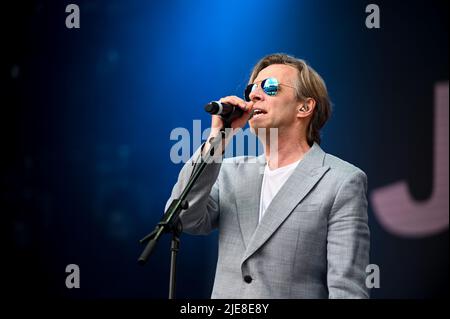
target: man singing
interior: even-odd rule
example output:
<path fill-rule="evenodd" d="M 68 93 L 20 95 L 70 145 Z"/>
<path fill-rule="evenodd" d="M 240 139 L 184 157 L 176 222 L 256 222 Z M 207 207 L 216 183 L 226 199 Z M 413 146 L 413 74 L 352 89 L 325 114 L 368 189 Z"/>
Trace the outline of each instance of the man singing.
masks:
<path fill-rule="evenodd" d="M 264 147 L 264 155 L 254 158 L 248 156 L 231 158 L 209 163 L 188 196 L 189 208 L 181 213 L 180 218 L 184 231 L 193 234 L 207 234 L 217 227 L 219 232 L 219 252 L 212 298 L 368 298 L 369 294 L 365 284 L 365 269 L 369 262 L 369 233 L 367 211 L 367 178 L 364 172 L 353 165 L 323 151 L 320 146 L 320 130 L 330 117 L 331 106 L 324 80 L 302 60 L 283 54 L 272 54 L 261 59 L 253 68 L 245 94 L 245 100 L 235 96 L 222 97 L 219 101 L 243 109 L 243 115 L 233 120 L 231 126 L 234 132 L 249 123 L 252 132 L 258 136 Z M 211 150 L 211 141 L 221 136 L 220 131 L 224 123 L 220 116 L 212 115 L 211 136 L 182 169 L 167 205 L 181 193 L 196 166 L 196 162 Z M 223 140 L 219 151 L 214 153 L 215 158 L 220 157 L 229 140 Z M 276 144 L 270 136 L 270 131 L 276 129 Z"/>

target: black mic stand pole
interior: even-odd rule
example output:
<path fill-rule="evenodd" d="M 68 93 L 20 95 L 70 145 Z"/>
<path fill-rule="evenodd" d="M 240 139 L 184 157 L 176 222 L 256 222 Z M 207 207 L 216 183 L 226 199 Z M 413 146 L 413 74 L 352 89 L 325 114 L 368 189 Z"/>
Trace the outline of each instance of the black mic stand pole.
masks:
<path fill-rule="evenodd" d="M 217 136 L 210 141 L 211 146 L 204 158 L 200 152 L 200 163 L 197 163 L 187 184 L 178 199 L 174 199 L 160 221 L 152 232 L 140 240 L 141 245 L 148 241 L 148 242 L 138 260 L 139 264 L 144 265 L 155 248 L 158 241 L 163 233 L 172 232 L 171 249 L 170 278 L 169 287 L 169 299 L 175 299 L 176 275 L 176 262 L 180 244 L 180 236 L 182 232 L 182 225 L 179 218 L 180 211 L 188 209 L 189 205 L 186 199 L 190 191 L 206 167 L 206 165 L 210 163 L 215 151 L 219 145 L 227 136 L 227 131 L 230 127 L 230 120 L 223 119 L 224 125 L 220 132 L 220 138 Z"/>

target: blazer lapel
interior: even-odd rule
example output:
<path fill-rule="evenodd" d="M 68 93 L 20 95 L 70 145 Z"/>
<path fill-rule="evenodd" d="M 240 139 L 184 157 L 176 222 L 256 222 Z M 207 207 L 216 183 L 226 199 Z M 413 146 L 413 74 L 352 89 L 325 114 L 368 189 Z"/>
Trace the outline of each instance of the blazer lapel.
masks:
<path fill-rule="evenodd" d="M 295 170 L 273 199 L 266 211 L 261 221 L 254 232 L 248 243 L 246 253 L 242 261 L 244 261 L 249 257 L 267 241 L 269 237 L 273 234 L 298 204 L 309 192 L 328 170 L 329 166 L 322 166 L 325 154 L 318 144 L 314 144 L 312 148 L 308 151 L 298 165 Z M 260 184 L 258 198 L 258 210 L 261 188 Z M 258 220 L 258 215 L 255 219 Z"/>
<path fill-rule="evenodd" d="M 261 188 L 265 164 L 265 159 L 264 155 L 259 156 L 250 160 L 256 160 L 256 162 L 247 162 L 240 165 L 245 165 L 245 168 L 239 169 L 237 179 L 237 189 L 236 200 L 239 222 L 245 245 L 247 247 L 258 225 Z"/>

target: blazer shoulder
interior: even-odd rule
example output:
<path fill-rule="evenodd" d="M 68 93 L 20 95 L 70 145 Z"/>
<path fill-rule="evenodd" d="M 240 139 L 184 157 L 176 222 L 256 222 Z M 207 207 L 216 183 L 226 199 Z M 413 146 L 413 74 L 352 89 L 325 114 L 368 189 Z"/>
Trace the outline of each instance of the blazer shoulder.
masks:
<path fill-rule="evenodd" d="M 366 175 L 364 171 L 358 167 L 348 162 L 333 155 L 326 153 L 324 159 L 324 165 L 326 165 L 330 167 L 331 171 L 332 171 L 340 178 L 344 178 L 353 175 L 362 175 L 366 179 Z"/>

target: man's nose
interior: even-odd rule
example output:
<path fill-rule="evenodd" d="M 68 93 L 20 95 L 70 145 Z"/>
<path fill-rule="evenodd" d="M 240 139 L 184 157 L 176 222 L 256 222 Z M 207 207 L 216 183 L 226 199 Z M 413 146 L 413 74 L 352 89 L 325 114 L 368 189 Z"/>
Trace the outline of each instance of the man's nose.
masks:
<path fill-rule="evenodd" d="M 263 100 L 264 98 L 262 91 L 259 85 L 249 94 L 249 96 L 250 100 L 254 102 Z"/>

